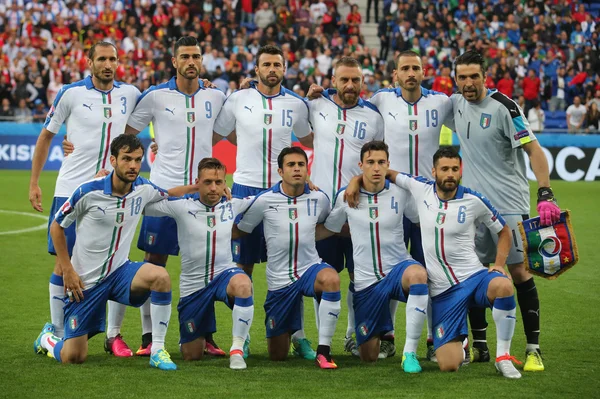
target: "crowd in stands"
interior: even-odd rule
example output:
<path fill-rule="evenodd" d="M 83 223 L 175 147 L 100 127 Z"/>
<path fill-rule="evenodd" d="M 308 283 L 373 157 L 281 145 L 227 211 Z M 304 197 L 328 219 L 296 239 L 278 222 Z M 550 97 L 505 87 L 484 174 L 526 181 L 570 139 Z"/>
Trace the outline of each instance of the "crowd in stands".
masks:
<path fill-rule="evenodd" d="M 167 80 L 174 75 L 171 60 L 173 42 L 182 35 L 195 35 L 202 44 L 204 75 L 227 94 L 238 89 L 241 78 L 254 75 L 254 56 L 262 45 L 274 44 L 282 47 L 287 63 L 285 86 L 304 96 L 312 83 L 330 87 L 332 67 L 340 56 L 349 55 L 359 59 L 365 76 L 362 96 L 368 99 L 375 91 L 393 85 L 394 56 L 404 50 L 413 50 L 422 55 L 425 77 L 424 86 L 450 95 L 454 90 L 452 62 L 463 51 L 475 49 L 485 54 L 489 65 L 486 84 L 517 100 L 537 130 L 557 127 L 572 130 L 598 130 L 598 106 L 600 102 L 600 3 L 569 0 L 385 0 L 383 17 L 374 12 L 381 48 L 367 48 L 361 29 L 363 17 L 351 0 L 5 0 L 0 3 L 0 118 L 12 117 L 20 121 L 41 121 L 61 87 L 87 76 L 86 52 L 96 41 L 110 41 L 118 47 L 120 63 L 116 79 L 133 84 L 143 90 Z"/>

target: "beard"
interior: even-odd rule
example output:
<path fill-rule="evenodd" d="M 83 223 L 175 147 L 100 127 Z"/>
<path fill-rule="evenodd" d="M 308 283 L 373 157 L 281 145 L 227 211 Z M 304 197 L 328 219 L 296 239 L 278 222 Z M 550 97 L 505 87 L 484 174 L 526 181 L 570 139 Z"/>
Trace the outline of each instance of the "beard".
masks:
<path fill-rule="evenodd" d="M 356 104 L 357 100 L 358 100 L 359 94 L 358 92 L 347 92 L 349 91 L 343 92 L 338 90 L 338 95 L 342 101 L 345 105 L 352 105 Z"/>
<path fill-rule="evenodd" d="M 110 77 L 108 77 L 104 74 L 104 70 L 99 70 L 94 73 L 94 77 L 104 84 L 107 84 L 113 81 L 115 76 L 114 70 L 110 75 Z"/>
<path fill-rule="evenodd" d="M 276 75 L 268 75 L 264 76 L 259 74 L 259 78 L 262 84 L 268 87 L 273 88 L 277 86 L 282 82 L 283 78 Z M 276 77 L 276 81 L 270 80 L 268 79 L 271 77 Z"/>
<path fill-rule="evenodd" d="M 179 74 L 186 79 L 188 79 L 193 80 L 198 78 L 200 74 L 200 71 L 196 68 L 182 68 L 178 70 L 178 72 Z M 195 72 L 193 76 L 189 75 L 189 71 L 190 73 L 192 69 Z"/>
<path fill-rule="evenodd" d="M 129 175 L 125 173 L 122 173 L 116 169 L 115 170 L 115 174 L 119 180 L 120 180 L 124 183 L 128 184 L 132 183 L 136 180 L 139 175 L 139 172 L 135 174 L 135 177 L 129 177 Z"/>
<path fill-rule="evenodd" d="M 453 179 L 451 180 L 446 179 L 442 180 L 440 179 L 436 179 L 436 185 L 439 190 L 446 193 L 454 191 L 457 187 L 459 182 Z"/>

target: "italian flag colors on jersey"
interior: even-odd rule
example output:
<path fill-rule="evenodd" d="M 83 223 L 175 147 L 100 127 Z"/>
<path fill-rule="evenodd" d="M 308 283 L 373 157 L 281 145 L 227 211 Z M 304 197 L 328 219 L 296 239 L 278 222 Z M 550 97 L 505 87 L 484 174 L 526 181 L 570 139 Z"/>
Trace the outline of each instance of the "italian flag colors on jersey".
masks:
<path fill-rule="evenodd" d="M 346 121 L 347 119 L 346 110 L 338 108 L 338 113 L 337 117 L 338 123 L 336 129 L 336 134 L 333 161 L 333 181 L 332 183 L 333 191 L 331 196 L 332 202 L 335 198 L 336 194 L 341 187 L 343 158 L 344 148 L 344 142 L 343 135 L 346 129 Z"/>
<path fill-rule="evenodd" d="M 116 203 L 117 211 L 115 225 L 113 228 L 112 236 L 109 250 L 107 258 L 103 264 L 100 276 L 96 283 L 100 282 L 110 273 L 113 263 L 113 259 L 119 247 L 120 242 L 123 228 L 125 211 L 125 206 L 127 198 L 117 198 L 117 205 Z"/>
<path fill-rule="evenodd" d="M 458 284 L 459 282 L 454 272 L 452 267 L 447 260 L 445 246 L 446 244 L 444 228 L 439 226 L 443 225 L 446 217 L 446 212 L 448 208 L 448 203 L 443 201 L 439 201 L 439 205 L 438 214 L 436 218 L 435 235 L 435 252 L 437 259 L 441 266 L 451 286 Z"/>
<path fill-rule="evenodd" d="M 519 224 L 519 228 L 523 241 L 523 245 L 525 257 L 525 263 L 531 272 L 545 278 L 553 279 L 576 264 L 579 258 L 573 230 L 570 220 L 570 213 L 568 210 L 561 213 L 559 222 L 551 226 L 544 227 L 540 226 L 539 217 L 526 220 Z"/>
<path fill-rule="evenodd" d="M 294 282 L 300 278 L 297 271 L 298 269 L 298 257 L 299 235 L 299 226 L 298 219 L 299 215 L 298 211 L 296 198 L 289 198 L 287 204 L 291 206 L 288 210 L 289 221 L 289 241 L 288 264 L 288 272 L 290 280 Z"/>
<path fill-rule="evenodd" d="M 205 285 L 208 285 L 214 278 L 215 259 L 217 238 L 216 223 L 216 217 L 214 214 L 214 208 L 206 207 L 206 211 L 213 213 L 212 215 L 207 215 L 207 225 L 209 229 L 206 233 L 205 277 Z"/>
<path fill-rule="evenodd" d="M 103 111 L 104 119 L 102 127 L 102 131 L 101 142 L 98 157 L 96 168 L 96 174 L 100 169 L 104 169 L 106 166 L 106 162 L 110 155 L 109 150 L 111 142 L 112 119 L 112 97 L 110 92 L 106 93 L 102 93 Z"/>
<path fill-rule="evenodd" d="M 379 220 L 378 197 L 376 193 L 375 195 L 368 195 L 369 216 L 371 220 L 369 228 L 372 255 L 373 269 L 375 275 L 378 281 L 385 277 L 385 273 L 383 271 L 381 252 L 380 227 Z"/>
<path fill-rule="evenodd" d="M 264 115 L 263 124 L 264 122 L 263 133 L 263 188 L 268 188 L 272 186 L 271 175 L 271 159 L 272 149 L 273 131 L 272 126 L 274 114 L 273 113 L 273 108 L 272 99 L 261 96 Z"/>
<path fill-rule="evenodd" d="M 195 111 L 195 96 L 186 96 L 186 109 L 185 113 L 187 128 L 187 137 L 186 148 L 185 163 L 186 167 L 184 175 L 184 185 L 193 184 L 194 180 L 193 176 L 194 168 L 194 157 L 196 129 L 194 124 L 196 116 Z"/>
<path fill-rule="evenodd" d="M 408 108 L 409 121 L 409 132 L 408 136 L 409 142 L 409 173 L 418 177 L 419 173 L 418 167 L 419 159 L 419 145 L 418 132 L 417 134 L 419 128 L 418 123 L 418 118 L 411 119 L 418 116 L 418 110 L 416 102 L 415 104 L 407 104 Z"/>

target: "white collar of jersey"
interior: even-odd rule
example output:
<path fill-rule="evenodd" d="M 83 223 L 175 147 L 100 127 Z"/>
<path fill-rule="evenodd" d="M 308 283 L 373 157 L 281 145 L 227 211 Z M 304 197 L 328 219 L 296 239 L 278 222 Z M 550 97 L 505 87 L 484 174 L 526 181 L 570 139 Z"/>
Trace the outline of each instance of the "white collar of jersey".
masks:
<path fill-rule="evenodd" d="M 256 90 L 260 95 L 266 98 L 273 98 L 279 96 L 279 95 L 284 96 L 286 95 L 286 90 L 282 84 L 280 87 L 280 91 L 278 94 L 271 96 L 264 95 L 264 94 L 259 91 L 257 87 L 258 81 L 251 81 L 249 85 L 250 85 L 250 88 L 252 88 Z"/>
<path fill-rule="evenodd" d="M 176 81 L 176 77 L 172 77 L 167 83 L 169 89 L 179 91 L 177 87 Z M 199 85 L 199 89 L 198 91 L 205 88 L 203 81 L 200 79 L 198 79 Z M 183 93 L 181 94 L 183 94 L 187 96 L 187 94 Z M 196 94 L 195 92 L 192 96 Z"/>
<path fill-rule="evenodd" d="M 360 189 L 360 192 L 371 196 L 376 195 L 384 191 L 385 190 L 389 189 L 390 183 L 391 182 L 387 179 L 385 179 L 385 181 L 384 188 L 381 190 L 375 193 L 373 193 Z"/>
<path fill-rule="evenodd" d="M 105 177 L 104 178 L 104 194 L 113 196 L 112 189 L 112 177 L 114 173 L 114 169 L 110 174 Z M 134 182 L 132 184 L 130 192 L 125 195 L 125 196 L 119 198 L 122 198 L 126 196 L 133 191 L 134 191 L 135 187 L 141 183 L 141 178 L 138 176 Z M 115 196 L 118 197 L 120 196 Z"/>
<path fill-rule="evenodd" d="M 279 193 L 289 198 L 298 198 L 296 197 L 291 197 L 284 193 L 282 189 L 281 191 L 281 184 L 282 182 L 281 181 L 276 184 L 276 185 L 272 187 L 272 191 L 275 193 Z M 304 190 L 303 194 L 300 195 L 306 194 L 308 194 L 310 193 L 310 189 L 307 183 L 305 183 Z"/>
<path fill-rule="evenodd" d="M 95 89 L 99 91 L 104 93 L 105 92 L 97 89 L 96 89 L 93 83 L 92 77 L 93 76 L 89 75 L 84 79 L 85 86 L 87 90 Z M 114 88 L 120 88 L 121 84 L 122 83 L 116 82 L 118 81 L 113 80 L 113 84 Z M 112 89 L 108 91 L 109 93 Z"/>
<path fill-rule="evenodd" d="M 433 182 L 433 185 L 435 194 L 439 201 L 444 202 L 460 199 L 464 197 L 465 190 L 464 186 L 460 185 L 458 185 L 457 191 L 455 197 L 449 200 L 441 200 L 437 194 L 437 186 L 435 182 Z"/>
<path fill-rule="evenodd" d="M 418 102 L 422 97 L 427 97 L 432 91 L 421 86 L 421 97 L 414 103 L 409 103 L 410 104 L 414 104 Z M 397 87 L 395 90 L 397 97 L 402 97 L 402 92 L 400 87 Z M 406 100 L 404 101 L 408 103 L 408 102 Z"/>
<path fill-rule="evenodd" d="M 213 205 L 209 205 L 205 203 L 200 200 L 200 197 L 198 192 L 195 193 L 186 195 L 185 198 L 190 198 L 197 201 L 204 206 L 208 207 L 206 208 L 211 208 L 221 203 L 226 202 L 227 202 L 227 198 L 225 196 L 221 197 L 220 201 Z"/>
<path fill-rule="evenodd" d="M 336 103 L 335 102 L 332 97 L 334 94 L 338 94 L 336 89 L 328 89 L 322 92 L 323 97 L 334 103 L 337 106 L 342 109 L 351 109 L 357 106 L 364 107 L 364 101 L 363 99 L 359 97 L 357 105 L 350 107 L 341 107 Z"/>

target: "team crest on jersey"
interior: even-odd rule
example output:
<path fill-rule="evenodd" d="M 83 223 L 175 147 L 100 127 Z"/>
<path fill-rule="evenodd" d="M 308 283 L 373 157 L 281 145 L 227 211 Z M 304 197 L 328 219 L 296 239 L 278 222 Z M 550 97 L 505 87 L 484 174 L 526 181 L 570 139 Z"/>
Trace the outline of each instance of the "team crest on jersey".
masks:
<path fill-rule="evenodd" d="M 156 235 L 152 233 L 149 233 L 148 232 L 146 241 L 148 245 L 154 245 L 156 239 Z"/>
<path fill-rule="evenodd" d="M 271 124 L 273 120 L 273 114 L 269 113 L 265 113 L 267 114 L 264 114 L 264 124 L 267 125 L 271 125 Z"/>
<path fill-rule="evenodd" d="M 491 114 L 482 113 L 481 116 L 480 121 L 480 125 L 483 129 L 487 129 L 490 126 L 491 122 L 491 118 L 492 118 Z"/>
<path fill-rule="evenodd" d="M 186 118 L 188 123 L 194 123 L 195 121 L 195 112 L 187 112 L 187 114 Z"/>
<path fill-rule="evenodd" d="M 186 329 L 187 329 L 189 333 L 194 333 L 194 332 L 196 329 L 195 325 L 193 320 L 189 320 L 185 323 Z"/>
<path fill-rule="evenodd" d="M 435 330 L 436 336 L 439 338 L 437 339 L 442 339 L 445 333 L 445 331 L 442 325 L 439 325 Z"/>
<path fill-rule="evenodd" d="M 365 323 L 361 323 L 359 326 L 358 330 L 362 336 L 367 336 L 369 332 L 369 330 Z"/>
<path fill-rule="evenodd" d="M 267 323 L 267 328 L 271 330 L 275 329 L 276 324 L 274 319 L 273 317 L 269 317 Z"/>
<path fill-rule="evenodd" d="M 418 121 L 416 120 L 409 120 L 409 129 L 412 131 L 416 131 L 418 127 Z"/>
<path fill-rule="evenodd" d="M 116 217 L 116 221 L 119 225 L 120 224 L 123 222 L 124 218 L 124 212 L 117 212 Z"/>
<path fill-rule="evenodd" d="M 235 256 L 239 256 L 240 254 L 240 244 L 236 242 L 236 243 L 233 244 L 233 253 Z"/>
<path fill-rule="evenodd" d="M 436 222 L 439 226 L 440 225 L 444 224 L 446 217 L 446 213 L 442 212 L 438 212 L 437 219 L 436 217 Z"/>
<path fill-rule="evenodd" d="M 378 217 L 378 207 L 370 207 L 369 210 L 369 215 L 371 219 L 377 219 Z"/>
<path fill-rule="evenodd" d="M 292 220 L 296 220 L 298 217 L 298 213 L 297 208 L 290 208 L 289 211 L 289 218 Z"/>
<path fill-rule="evenodd" d="M 68 200 L 62 205 L 61 209 L 60 209 L 63 214 L 66 215 L 70 214 L 73 210 L 73 209 L 69 201 Z"/>
<path fill-rule="evenodd" d="M 340 123 L 337 125 L 336 132 L 339 135 L 343 135 L 345 131 L 346 125 L 344 123 Z"/>
<path fill-rule="evenodd" d="M 213 228 L 216 224 L 216 220 L 214 215 L 211 215 L 207 216 L 207 225 L 209 228 Z"/>
<path fill-rule="evenodd" d="M 106 119 L 110 119 L 112 116 L 112 109 L 109 107 L 105 107 L 104 110 L 104 116 Z"/>
<path fill-rule="evenodd" d="M 77 316 L 73 316 L 69 318 L 69 325 L 71 330 L 75 330 L 76 329 L 78 325 L 78 321 Z"/>

